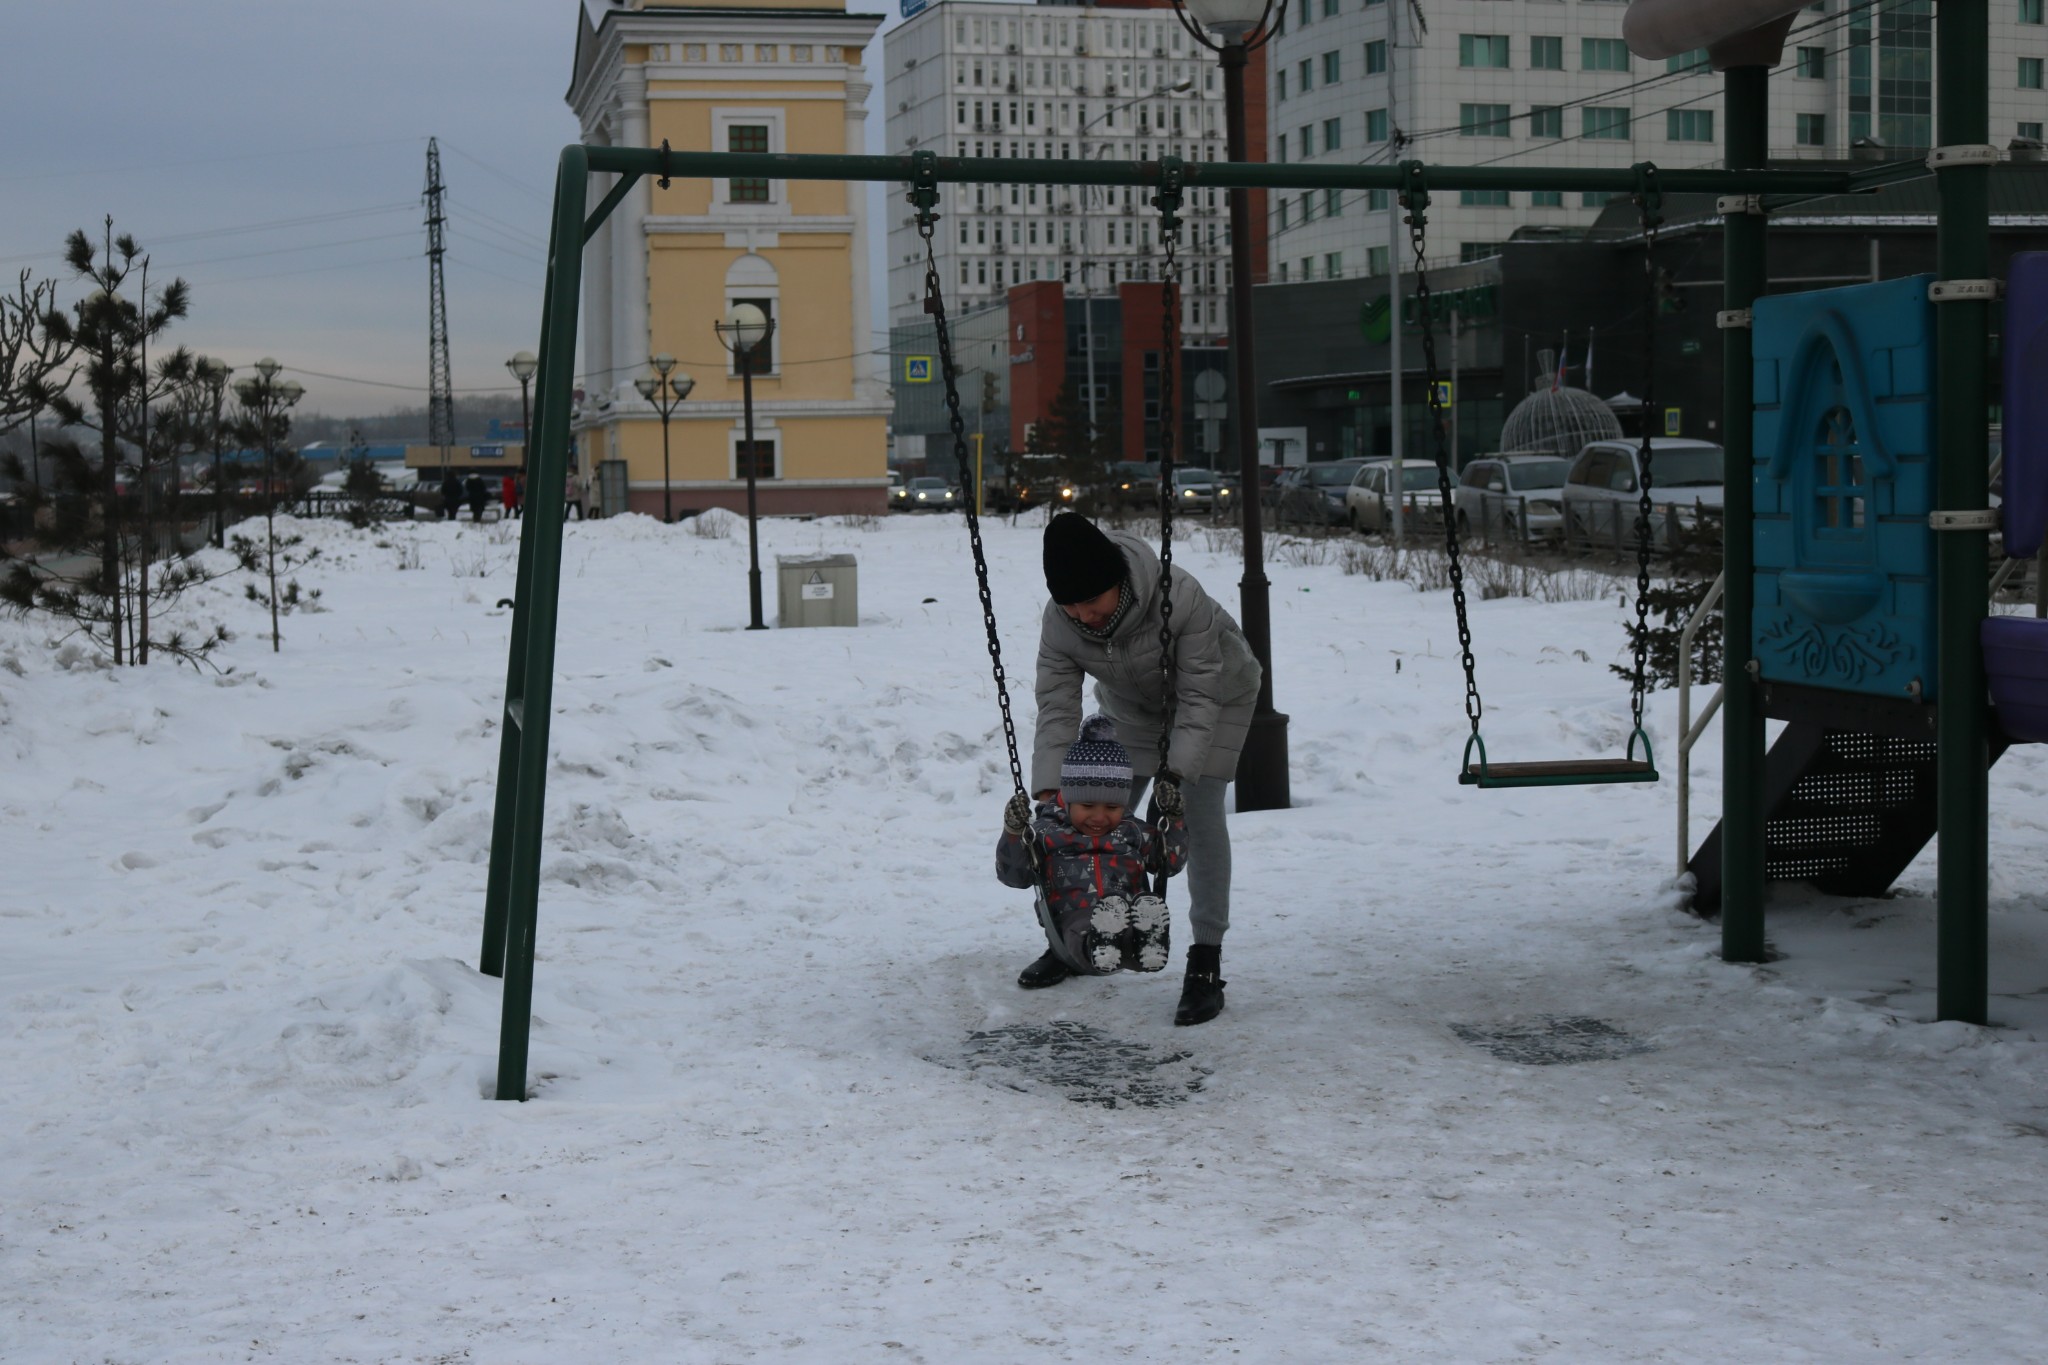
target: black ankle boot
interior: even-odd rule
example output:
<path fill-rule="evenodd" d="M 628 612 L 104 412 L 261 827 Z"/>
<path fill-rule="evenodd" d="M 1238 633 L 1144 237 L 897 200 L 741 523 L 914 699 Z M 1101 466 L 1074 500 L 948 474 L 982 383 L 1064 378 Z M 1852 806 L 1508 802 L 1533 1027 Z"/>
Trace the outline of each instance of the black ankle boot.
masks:
<path fill-rule="evenodd" d="M 1224 982 L 1220 977 L 1220 945 L 1193 944 L 1189 949 L 1183 988 L 1174 1021 L 1177 1026 L 1199 1025 L 1214 1018 L 1225 1008 Z"/>
<path fill-rule="evenodd" d="M 1053 950 L 1049 949 L 1024 969 L 1017 979 L 1017 985 L 1026 990 L 1042 989 L 1058 984 L 1074 974 Z"/>

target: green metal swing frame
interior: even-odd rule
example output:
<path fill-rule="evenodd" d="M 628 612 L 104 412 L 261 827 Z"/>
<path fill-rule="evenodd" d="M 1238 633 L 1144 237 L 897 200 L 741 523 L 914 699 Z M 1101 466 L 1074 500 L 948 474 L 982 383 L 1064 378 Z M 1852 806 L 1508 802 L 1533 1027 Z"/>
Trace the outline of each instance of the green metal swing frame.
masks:
<path fill-rule="evenodd" d="M 1606 168 L 1400 165 L 1353 166 L 1181 161 L 1059 161 L 901 156 L 731 154 L 575 145 L 563 148 L 558 164 L 539 345 L 530 487 L 560 489 L 568 467 L 583 246 L 641 179 L 650 177 L 807 179 L 844 182 L 1157 185 L 1171 172 L 1187 187 L 1313 190 L 1552 190 L 1627 193 L 1640 183 L 1637 171 Z M 536 496 L 523 520 L 505 689 L 480 970 L 504 978 L 496 1098 L 525 1099 L 563 532 L 563 502 Z M 1943 533 L 1938 561 L 1940 903 L 1937 1013 L 1943 1018 L 1984 1023 L 1987 973 L 1987 706 L 1977 626 L 1984 614 L 1985 531 Z M 1980 159 L 1893 162 L 1856 169 L 1766 169 L 1767 70 L 1748 66 L 1725 72 L 1725 169 L 1659 170 L 1663 192 L 1755 197 L 1726 215 L 1723 308 L 1739 313 L 1764 292 L 1764 210 L 1794 202 L 1869 190 L 1934 173 L 1940 185 L 1939 272 L 1945 280 L 1978 280 L 1989 274 L 1988 166 Z M 1752 621 L 1751 354 L 1747 329 L 1724 330 L 1724 436 L 1728 456 L 1725 627 L 1723 956 L 1734 961 L 1764 960 L 1763 713 L 1745 655 Z M 1938 318 L 1940 454 L 1936 502 L 1945 511 L 1987 506 L 1986 435 L 1989 303 L 1974 297 L 1944 304 Z M 1989 141 L 1987 0 L 1944 0 L 1937 13 L 1938 135 L 1942 147 L 1981 147 Z M 1487 785 L 1557 785 L 1557 779 L 1515 780 L 1512 765 L 1483 765 Z M 591 176 L 619 177 L 591 208 Z"/>

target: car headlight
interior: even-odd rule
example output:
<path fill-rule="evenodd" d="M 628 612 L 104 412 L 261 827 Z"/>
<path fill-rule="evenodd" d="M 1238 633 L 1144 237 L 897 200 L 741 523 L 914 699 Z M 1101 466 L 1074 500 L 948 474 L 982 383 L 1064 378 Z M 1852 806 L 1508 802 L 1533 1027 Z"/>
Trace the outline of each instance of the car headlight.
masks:
<path fill-rule="evenodd" d="M 1126 482 L 1120 485 L 1121 491 L 1129 492 L 1131 488 L 1130 483 Z"/>
<path fill-rule="evenodd" d="M 1194 498 L 1196 495 L 1196 490 L 1192 488 L 1187 488 L 1182 491 L 1183 498 Z"/>

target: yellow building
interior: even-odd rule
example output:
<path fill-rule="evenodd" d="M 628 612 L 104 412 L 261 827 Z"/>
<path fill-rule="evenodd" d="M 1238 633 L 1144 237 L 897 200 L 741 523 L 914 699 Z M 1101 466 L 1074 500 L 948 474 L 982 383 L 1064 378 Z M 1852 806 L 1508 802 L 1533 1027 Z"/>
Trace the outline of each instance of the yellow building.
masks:
<path fill-rule="evenodd" d="M 578 420 L 578 462 L 596 498 L 623 476 L 629 509 L 660 516 L 665 496 L 659 412 L 634 388 L 656 353 L 674 356 L 695 387 L 671 418 L 668 487 L 676 511 L 746 504 L 741 378 L 712 326 L 740 301 L 760 305 L 776 325 L 753 379 L 759 509 L 764 513 L 880 512 L 886 505 L 887 384 L 872 336 L 865 185 L 839 182 L 674 179 L 666 190 L 643 178 L 585 248 L 584 395 Z M 730 0 L 700 5 L 618 0 L 593 19 L 579 0 L 580 25 L 570 101 L 587 144 L 782 153 L 862 153 L 868 90 L 861 55 L 883 16 L 845 13 L 843 0 Z M 591 202 L 611 188 L 612 176 L 592 176 Z"/>

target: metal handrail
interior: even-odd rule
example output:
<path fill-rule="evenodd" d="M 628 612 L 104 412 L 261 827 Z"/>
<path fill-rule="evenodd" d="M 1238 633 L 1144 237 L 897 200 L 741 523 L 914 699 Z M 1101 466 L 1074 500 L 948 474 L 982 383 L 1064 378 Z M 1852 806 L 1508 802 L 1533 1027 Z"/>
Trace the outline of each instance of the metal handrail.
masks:
<path fill-rule="evenodd" d="M 1689 822 L 1690 807 L 1689 794 L 1690 752 L 1720 707 L 1725 695 L 1725 683 L 1717 687 L 1696 723 L 1691 719 L 1692 644 L 1700 625 L 1718 604 L 1724 594 L 1726 575 L 1724 570 L 1715 579 L 1681 634 L 1678 650 L 1679 729 L 1681 734 L 1677 757 L 1677 872 L 1681 877 L 1687 871 L 1690 859 Z"/>

